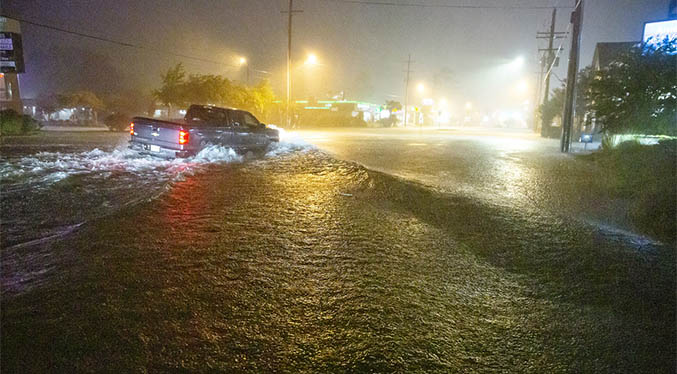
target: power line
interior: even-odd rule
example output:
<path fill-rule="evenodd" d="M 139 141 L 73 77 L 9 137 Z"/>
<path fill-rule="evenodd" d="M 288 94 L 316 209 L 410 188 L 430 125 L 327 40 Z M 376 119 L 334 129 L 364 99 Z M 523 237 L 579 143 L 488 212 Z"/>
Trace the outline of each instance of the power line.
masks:
<path fill-rule="evenodd" d="M 560 44 L 556 50 L 555 57 L 551 63 L 549 68 L 546 74 L 550 74 L 552 71 L 554 67 L 558 57 L 562 50 L 564 44 L 567 39 L 568 38 L 564 38 L 560 43 Z M 564 34 L 568 36 L 571 29 L 572 23 L 569 23 L 564 33 Z M 573 8 L 574 13 L 577 10 L 580 5 L 582 0 L 578 0 Z"/>
<path fill-rule="evenodd" d="M 15 17 L 9 16 L 2 14 L 0 16 L 12 19 L 27 24 L 72 35 L 95 40 L 114 44 L 126 47 L 156 52 L 192 60 L 215 64 L 217 65 L 233 67 L 237 67 L 236 65 L 214 60 L 177 53 L 166 50 L 156 48 L 152 48 L 140 45 L 98 36 L 54 26 Z"/>
<path fill-rule="evenodd" d="M 399 7 L 416 8 L 441 8 L 464 9 L 493 9 L 508 10 L 512 9 L 517 10 L 537 10 L 558 8 L 567 9 L 572 9 L 568 6 L 521 6 L 499 5 L 474 5 L 452 4 L 437 4 L 415 3 L 400 3 L 388 1 L 360 0 L 323 0 L 330 2 L 350 4 Z"/>

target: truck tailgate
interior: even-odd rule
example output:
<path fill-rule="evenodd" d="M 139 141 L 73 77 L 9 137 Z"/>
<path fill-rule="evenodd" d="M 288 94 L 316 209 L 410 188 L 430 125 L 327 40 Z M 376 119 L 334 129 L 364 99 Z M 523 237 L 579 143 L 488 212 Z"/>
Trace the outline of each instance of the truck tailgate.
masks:
<path fill-rule="evenodd" d="M 180 123 L 150 119 L 148 118 L 137 117 L 133 119 L 134 127 L 134 133 L 130 141 L 145 144 L 152 144 L 167 148 L 179 150 L 185 148 L 179 144 L 179 131 L 187 127 Z"/>

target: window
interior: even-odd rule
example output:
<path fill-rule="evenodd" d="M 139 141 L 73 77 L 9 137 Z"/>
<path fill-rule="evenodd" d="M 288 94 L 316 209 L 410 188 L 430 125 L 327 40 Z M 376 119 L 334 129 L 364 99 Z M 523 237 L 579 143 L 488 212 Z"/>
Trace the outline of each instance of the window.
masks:
<path fill-rule="evenodd" d="M 242 115 L 242 112 L 235 110 L 228 110 L 229 114 L 230 124 L 232 126 L 238 127 L 243 126 L 244 122 Z"/>
<path fill-rule="evenodd" d="M 214 126 L 221 126 L 225 125 L 227 120 L 226 113 L 224 110 L 217 108 L 197 106 L 191 106 L 186 115 L 186 120 L 189 122 L 198 122 Z"/>
<path fill-rule="evenodd" d="M 252 127 L 257 127 L 259 126 L 259 122 L 254 116 L 247 112 L 243 112 L 244 116 L 244 121 L 247 126 Z"/>

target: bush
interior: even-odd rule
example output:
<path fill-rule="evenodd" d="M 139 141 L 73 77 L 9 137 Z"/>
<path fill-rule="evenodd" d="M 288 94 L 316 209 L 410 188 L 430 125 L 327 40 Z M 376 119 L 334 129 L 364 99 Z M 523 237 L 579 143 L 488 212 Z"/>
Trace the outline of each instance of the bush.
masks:
<path fill-rule="evenodd" d="M 31 133 L 40 129 L 40 123 L 28 115 L 21 115 L 11 109 L 6 110 L 0 111 L 0 135 L 19 135 Z"/>
<path fill-rule="evenodd" d="M 675 186 L 677 182 L 677 141 L 673 140 L 661 141 L 658 145 L 642 145 L 637 142 L 630 141 L 624 142 L 613 148 L 606 148 L 602 151 L 589 156 L 603 171 L 599 176 L 600 187 L 614 196 L 628 199 L 630 203 L 628 215 L 634 224 L 645 232 L 669 241 L 674 241 L 677 234 L 675 225 L 677 193 Z"/>
<path fill-rule="evenodd" d="M 675 67 L 677 63 L 677 39 L 666 39 L 657 43 L 647 43 L 639 45 L 618 57 L 616 61 L 597 72 L 586 93 L 586 99 L 597 122 L 601 124 L 604 132 L 612 134 L 677 135 L 677 126 L 675 119 L 677 112 L 677 86 L 675 79 Z"/>
<path fill-rule="evenodd" d="M 129 125 L 131 119 L 129 115 L 122 113 L 115 113 L 117 114 L 112 114 L 106 117 L 103 122 L 108 127 L 110 131 L 125 131 Z"/>

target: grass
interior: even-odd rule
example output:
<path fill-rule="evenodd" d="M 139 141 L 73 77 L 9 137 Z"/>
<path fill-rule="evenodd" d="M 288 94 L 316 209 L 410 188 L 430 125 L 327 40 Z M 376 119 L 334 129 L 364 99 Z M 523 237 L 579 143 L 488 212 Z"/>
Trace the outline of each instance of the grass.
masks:
<path fill-rule="evenodd" d="M 616 147 L 588 155 L 580 156 L 583 160 L 594 164 L 598 172 L 592 187 L 615 198 L 627 199 L 629 203 L 629 209 L 628 214 L 633 224 L 643 232 L 674 243 L 677 233 L 676 226 L 677 179 L 676 175 L 677 165 L 677 141 L 672 140 L 663 142 L 653 146 L 647 146 L 632 142 L 626 142 Z"/>

